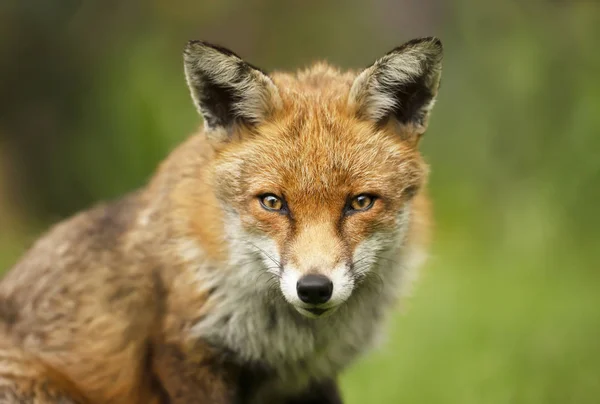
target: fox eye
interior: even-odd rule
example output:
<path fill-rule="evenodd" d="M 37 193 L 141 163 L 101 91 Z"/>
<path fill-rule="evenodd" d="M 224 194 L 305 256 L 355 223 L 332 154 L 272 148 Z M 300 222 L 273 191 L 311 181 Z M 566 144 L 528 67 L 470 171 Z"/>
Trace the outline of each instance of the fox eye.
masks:
<path fill-rule="evenodd" d="M 265 194 L 259 196 L 259 200 L 262 207 L 267 210 L 280 212 L 285 210 L 285 206 L 282 199 L 273 194 Z"/>
<path fill-rule="evenodd" d="M 365 194 L 361 194 L 351 199 L 346 209 L 346 213 L 350 213 L 364 211 L 369 210 L 373 205 L 375 201 L 375 197 Z"/>

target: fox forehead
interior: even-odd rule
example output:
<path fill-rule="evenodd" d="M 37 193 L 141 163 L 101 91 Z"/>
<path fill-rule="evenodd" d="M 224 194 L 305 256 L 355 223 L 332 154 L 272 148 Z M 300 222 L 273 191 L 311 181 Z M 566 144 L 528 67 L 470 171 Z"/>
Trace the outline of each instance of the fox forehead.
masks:
<path fill-rule="evenodd" d="M 359 193 L 375 193 L 384 197 L 392 198 L 408 186 L 421 184 L 426 174 L 426 167 L 414 145 L 404 140 L 390 128 L 377 126 L 372 123 L 360 120 L 348 104 L 347 99 L 355 73 L 342 73 L 324 64 L 319 64 L 312 68 L 293 75 L 277 73 L 272 76 L 280 91 L 283 108 L 263 123 L 252 129 L 252 135 L 244 134 L 223 147 L 217 161 L 239 173 L 236 192 L 254 195 L 269 192 L 278 193 L 294 200 L 324 200 Z"/>

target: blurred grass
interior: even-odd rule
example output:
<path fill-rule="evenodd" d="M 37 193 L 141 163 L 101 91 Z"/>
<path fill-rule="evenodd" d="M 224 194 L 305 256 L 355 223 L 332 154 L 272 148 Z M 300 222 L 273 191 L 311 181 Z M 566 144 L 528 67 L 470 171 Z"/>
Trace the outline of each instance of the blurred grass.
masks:
<path fill-rule="evenodd" d="M 427 270 L 402 314 L 395 314 L 386 344 L 358 363 L 342 379 L 347 403 L 516 403 L 539 404 L 598 403 L 600 395 L 600 217 L 596 208 L 600 193 L 600 54 L 596 38 L 600 38 L 600 3 L 591 1 L 414 1 L 332 2 L 322 7 L 319 2 L 285 3 L 275 1 L 199 3 L 158 1 L 149 3 L 131 1 L 114 9 L 99 2 L 86 2 L 67 30 L 43 30 L 38 22 L 31 26 L 0 12 L 0 50 L 8 52 L 0 60 L 0 90 L 8 89 L 0 118 L 0 176 L 11 180 L 0 182 L 0 269 L 9 267 L 44 227 L 98 200 L 113 197 L 144 183 L 158 162 L 199 123 L 186 90 L 181 67 L 181 46 L 188 38 L 202 38 L 226 45 L 267 69 L 301 67 L 313 59 L 326 58 L 343 66 L 361 67 L 408 38 L 436 34 L 444 40 L 446 55 L 441 93 L 422 149 L 432 167 L 431 187 L 437 221 L 436 240 Z M 25 80 L 21 70 L 28 57 L 37 62 L 45 38 L 50 38 L 47 63 L 31 65 Z"/>
<path fill-rule="evenodd" d="M 539 264 L 514 265 L 509 256 L 504 260 L 475 257 L 466 251 L 458 254 L 446 250 L 442 242 L 438 250 L 438 258 L 410 301 L 408 313 L 398 317 L 387 342 L 374 355 L 359 363 L 342 380 L 348 403 L 456 403 L 469 404 L 538 403 L 542 404 L 597 403 L 600 395 L 600 329 L 598 275 L 590 273 L 574 277 L 568 264 L 546 266 L 542 257 Z M 471 243 L 470 248 L 477 249 L 477 244 Z"/>

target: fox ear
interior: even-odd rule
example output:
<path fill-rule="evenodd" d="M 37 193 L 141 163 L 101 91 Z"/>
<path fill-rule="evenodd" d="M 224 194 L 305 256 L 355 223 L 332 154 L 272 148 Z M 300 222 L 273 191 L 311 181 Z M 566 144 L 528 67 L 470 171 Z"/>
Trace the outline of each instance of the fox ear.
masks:
<path fill-rule="evenodd" d="M 200 41 L 189 41 L 184 50 L 184 63 L 186 78 L 194 103 L 204 119 L 205 127 L 208 133 L 217 130 L 222 133 L 223 128 L 228 134 L 234 125 L 240 123 L 251 125 L 259 123 L 265 119 L 272 111 L 280 107 L 281 100 L 276 86 L 266 73 L 244 61 L 238 56 L 227 49 Z"/>
<path fill-rule="evenodd" d="M 378 60 L 372 65 L 361 72 L 355 80 L 350 90 L 349 103 L 362 118 L 368 119 L 380 124 L 384 124 L 391 118 L 395 119 L 402 127 L 403 132 L 420 135 L 426 131 L 429 114 L 435 101 L 440 81 L 442 66 L 442 55 L 443 51 L 441 42 L 438 38 L 429 37 L 412 40 L 393 50 Z"/>

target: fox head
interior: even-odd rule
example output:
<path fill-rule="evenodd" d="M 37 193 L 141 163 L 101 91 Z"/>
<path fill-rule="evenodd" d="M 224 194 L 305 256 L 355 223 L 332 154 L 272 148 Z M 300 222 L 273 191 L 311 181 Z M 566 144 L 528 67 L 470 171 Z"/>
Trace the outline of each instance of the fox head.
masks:
<path fill-rule="evenodd" d="M 401 247 L 405 244 L 411 223 L 413 202 L 422 191 L 428 170 L 416 147 L 424 132 L 438 91 L 441 73 L 442 45 L 437 38 L 424 38 L 411 41 L 391 51 L 360 72 L 341 72 L 322 63 L 293 75 L 278 73 L 268 74 L 246 62 L 229 50 L 199 41 L 189 41 L 184 53 L 186 78 L 194 101 L 204 120 L 204 133 L 215 150 L 211 168 L 214 192 L 222 207 L 226 238 L 262 257 L 261 271 L 271 275 L 286 300 L 299 312 L 308 317 L 319 317 L 331 314 L 372 278 L 376 280 L 390 260 L 402 265 Z"/>

